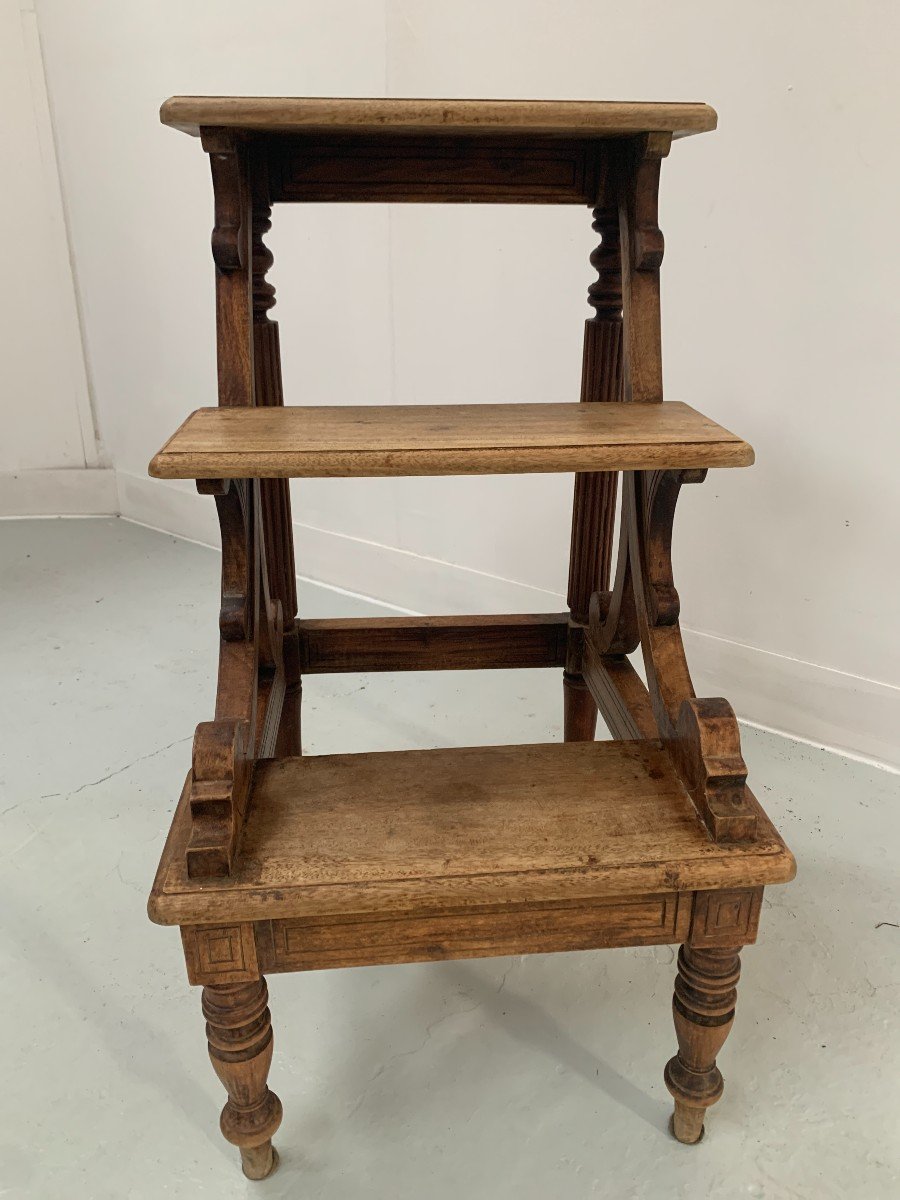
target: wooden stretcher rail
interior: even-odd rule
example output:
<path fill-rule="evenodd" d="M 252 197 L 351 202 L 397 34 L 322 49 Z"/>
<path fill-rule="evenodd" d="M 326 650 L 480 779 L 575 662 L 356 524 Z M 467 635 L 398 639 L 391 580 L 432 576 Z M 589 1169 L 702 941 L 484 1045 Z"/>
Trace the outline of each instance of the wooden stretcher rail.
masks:
<path fill-rule="evenodd" d="M 585 637 L 583 667 L 584 681 L 612 736 L 621 739 L 655 739 L 658 735 L 649 695 L 645 686 L 632 665 L 625 656 L 602 656 L 597 653 L 589 636 Z"/>
<path fill-rule="evenodd" d="M 399 671 L 493 669 L 528 667 L 561 667 L 565 664 L 568 613 L 558 614 L 534 614 L 327 619 L 298 621 L 302 674 L 366 671 Z"/>

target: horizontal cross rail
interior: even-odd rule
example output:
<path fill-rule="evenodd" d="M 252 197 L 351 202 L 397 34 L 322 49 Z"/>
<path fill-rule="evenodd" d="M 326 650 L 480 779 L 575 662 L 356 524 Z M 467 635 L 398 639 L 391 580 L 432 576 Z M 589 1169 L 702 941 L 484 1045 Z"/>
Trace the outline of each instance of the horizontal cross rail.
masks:
<path fill-rule="evenodd" d="M 299 621 L 302 673 L 338 673 L 364 671 L 383 671 L 493 669 L 528 667 L 563 667 L 565 663 L 568 613 L 558 614 L 533 614 L 319 619 Z"/>

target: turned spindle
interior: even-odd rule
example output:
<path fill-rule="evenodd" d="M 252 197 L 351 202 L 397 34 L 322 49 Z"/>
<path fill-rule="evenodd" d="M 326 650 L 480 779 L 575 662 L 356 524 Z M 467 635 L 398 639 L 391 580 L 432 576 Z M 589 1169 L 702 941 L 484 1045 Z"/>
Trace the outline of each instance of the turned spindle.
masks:
<path fill-rule="evenodd" d="M 230 1097 L 221 1113 L 220 1128 L 225 1138 L 240 1149 L 243 1172 L 249 1179 L 260 1180 L 271 1174 L 279 1162 L 271 1140 L 282 1119 L 281 1101 L 267 1088 L 267 1078 L 272 1058 L 273 1038 L 265 979 L 261 978 L 250 983 L 205 986 L 202 995 L 202 1008 L 205 1019 L 209 1053 L 214 1068 Z"/>
<path fill-rule="evenodd" d="M 614 472 L 576 473 L 574 491 L 569 580 L 567 601 L 573 622 L 564 677 L 564 725 L 566 741 L 593 740 L 598 712 L 581 674 L 582 629 L 588 622 L 591 594 L 609 590 L 618 475 Z M 599 277 L 588 287 L 588 302 L 595 312 L 585 322 L 583 352 L 581 402 L 619 402 L 622 394 L 622 285 L 618 207 L 613 203 L 594 208 L 592 228 L 602 239 L 589 258 Z"/>
<path fill-rule="evenodd" d="M 684 1144 L 694 1144 L 702 1138 L 706 1110 L 721 1098 L 724 1087 L 722 1075 L 716 1064 L 716 1058 L 732 1028 L 737 994 L 736 987 L 740 973 L 739 947 L 701 949 L 683 945 L 678 954 L 678 974 L 674 988 L 673 1015 L 679 1050 L 665 1067 L 665 1082 L 675 1101 L 671 1130 L 675 1138 Z"/>

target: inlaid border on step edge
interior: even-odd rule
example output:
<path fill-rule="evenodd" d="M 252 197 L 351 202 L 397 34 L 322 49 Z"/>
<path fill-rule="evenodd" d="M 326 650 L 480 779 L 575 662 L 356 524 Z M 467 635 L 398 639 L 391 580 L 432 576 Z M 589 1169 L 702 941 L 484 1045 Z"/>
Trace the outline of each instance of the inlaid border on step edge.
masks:
<path fill-rule="evenodd" d="M 763 892 L 760 888 L 640 895 L 554 907 L 533 905 L 501 910 L 473 910 L 465 913 L 401 914 L 395 917 L 267 920 L 214 926 L 183 926 L 181 930 L 189 979 L 192 984 L 247 983 L 264 974 L 342 967 L 689 942 L 694 947 L 746 945 L 756 940 Z"/>
<path fill-rule="evenodd" d="M 739 946 L 755 942 L 757 934 L 764 887 L 738 889 L 695 892 L 689 942 L 693 947 L 707 948 Z"/>
<path fill-rule="evenodd" d="M 189 981 L 193 984 L 229 984 L 247 982 L 257 979 L 261 973 L 258 962 L 256 941 L 252 922 L 219 926 L 181 926 L 181 932 Z"/>
<path fill-rule="evenodd" d="M 182 935 L 189 981 L 193 984 L 249 982 L 263 974 L 339 967 L 675 943 L 687 940 L 691 924 L 692 894 L 675 892 L 587 901 L 563 906 L 520 906 L 502 910 L 475 909 L 464 913 L 400 914 L 395 917 L 267 920 L 216 926 L 182 926 Z"/>

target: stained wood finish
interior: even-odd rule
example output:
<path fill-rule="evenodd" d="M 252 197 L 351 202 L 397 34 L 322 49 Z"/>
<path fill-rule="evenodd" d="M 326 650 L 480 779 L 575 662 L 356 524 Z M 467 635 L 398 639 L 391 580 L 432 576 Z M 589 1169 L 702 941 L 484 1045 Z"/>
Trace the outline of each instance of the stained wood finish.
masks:
<path fill-rule="evenodd" d="M 220 1126 L 225 1138 L 240 1149 L 243 1172 L 249 1179 L 259 1180 L 269 1177 L 278 1162 L 271 1140 L 282 1120 L 282 1107 L 279 1098 L 267 1088 L 267 1079 L 273 1053 L 273 1039 L 265 980 L 261 978 L 250 983 L 224 984 L 204 987 L 202 999 L 211 1062 L 229 1097 L 221 1115 Z"/>
<path fill-rule="evenodd" d="M 593 741 L 596 732 L 597 714 L 597 707 L 580 671 L 566 670 L 563 675 L 564 720 L 563 725 L 565 742 L 578 742 Z"/>
<path fill-rule="evenodd" d="M 293 916 L 331 916 L 341 912 L 432 912 L 476 905 L 535 904 L 700 888 L 744 888 L 788 880 L 796 869 L 791 855 L 760 811 L 758 839 L 749 847 L 712 844 L 663 747 L 648 741 L 555 744 L 292 758 L 257 764 L 240 857 L 228 879 L 189 880 L 183 867 L 187 812 L 177 818 L 151 898 L 150 917 L 161 924 L 218 924 Z"/>
<path fill-rule="evenodd" d="M 705 949 L 729 947 L 738 943 L 745 945 L 755 941 L 761 912 L 763 887 L 698 892 L 694 908 L 689 939 L 691 947 Z"/>
<path fill-rule="evenodd" d="M 594 641 L 589 636 L 586 640 L 583 662 L 584 679 L 596 705 L 603 715 L 611 736 L 620 739 L 655 739 L 658 735 L 651 702 L 646 688 L 631 663 L 623 656 L 602 656 L 596 652 Z"/>
<path fill-rule="evenodd" d="M 565 663 L 567 614 L 536 615 L 313 619 L 298 621 L 302 673 L 314 674 L 331 672 L 485 669 L 520 667 L 560 667 Z"/>
<path fill-rule="evenodd" d="M 536 142 L 533 137 L 481 137 L 389 135 L 383 132 L 369 136 L 286 136 L 266 139 L 272 195 L 277 202 L 325 202 L 594 204 L 607 161 L 606 144 L 594 138 L 576 140 L 556 138 Z"/>
<path fill-rule="evenodd" d="M 196 136 L 205 125 L 244 130 L 327 132 L 350 130 L 365 134 L 421 131 L 479 136 L 501 133 L 511 134 L 618 137 L 657 129 L 679 136 L 714 130 L 717 119 L 715 111 L 707 104 L 588 101 L 305 98 L 288 97 L 174 96 L 165 101 L 159 113 L 162 123 Z"/>
<path fill-rule="evenodd" d="M 577 473 L 575 478 L 567 601 L 572 618 L 564 683 L 564 737 L 566 741 L 593 740 L 598 712 L 594 696 L 585 681 L 582 659 L 584 641 L 582 628 L 587 624 L 592 594 L 609 590 L 617 484 L 616 472 Z M 617 196 L 618 178 L 616 170 L 607 171 L 604 202 L 594 210 L 592 227 L 602 240 L 590 260 L 599 277 L 588 289 L 588 301 L 595 313 L 585 322 L 581 403 L 616 403 L 622 399 L 622 279 Z"/>
<path fill-rule="evenodd" d="M 251 271 L 251 227 L 252 217 L 246 143 L 239 135 L 228 131 L 211 130 L 204 133 L 202 144 L 209 157 L 214 193 L 214 224 L 211 241 L 216 273 L 216 320 L 219 405 L 228 407 L 253 405 L 253 356 L 250 308 Z"/>
<path fill-rule="evenodd" d="M 301 687 L 298 634 L 295 621 L 298 607 L 289 485 L 286 480 L 265 480 L 260 483 L 261 520 L 265 562 L 270 598 L 280 608 L 282 627 L 282 659 L 284 675 L 284 695 L 276 752 L 287 755 L 299 754 L 301 749 L 300 724 Z M 250 271 L 251 284 L 254 387 L 253 400 L 256 407 L 283 408 L 283 391 L 278 323 L 270 318 L 270 312 L 275 303 L 275 286 L 266 278 L 274 259 L 263 238 L 271 227 L 271 208 L 265 155 L 255 146 L 251 152 L 251 171 L 250 186 L 252 198 Z"/>
<path fill-rule="evenodd" d="M 207 984 L 255 982 L 262 972 L 327 969 L 337 967 L 453 959 L 524 953 L 690 942 L 691 947 L 718 948 L 740 939 L 745 943 L 755 940 L 762 888 L 705 892 L 670 892 L 601 898 L 577 897 L 555 902 L 477 905 L 446 911 L 399 910 L 379 915 L 341 911 L 328 916 L 262 920 L 224 925 L 181 926 L 190 983 Z"/>
<path fill-rule="evenodd" d="M 546 404 L 297 407 L 285 408 L 197 409 L 154 459 L 149 472 L 157 478 L 268 478 L 490 474 L 663 467 L 746 466 L 754 461 L 751 446 L 683 403 L 671 402 L 662 406 Z"/>
<path fill-rule="evenodd" d="M 794 860 L 747 788 L 735 717 L 724 700 L 695 697 L 684 656 L 670 550 L 678 490 L 713 467 L 752 463 L 750 446 L 682 404 L 663 403 L 659 298 L 663 241 L 657 215 L 660 167 L 674 136 L 714 127 L 716 115 L 704 105 L 204 98 L 179 97 L 165 104 L 163 120 L 201 135 L 213 177 L 219 409 L 196 412 L 154 461 L 153 474 L 198 479 L 198 490 L 215 498 L 223 538 L 219 674 L 214 719 L 197 726 L 192 763 L 150 898 L 151 919 L 180 926 L 189 981 L 203 987 L 211 1060 L 229 1095 L 221 1123 L 251 1179 L 264 1178 L 278 1161 L 271 1143 L 282 1109 L 266 1083 L 273 1047 L 264 973 L 343 966 L 682 942 L 674 1001 L 679 1052 L 665 1071 L 675 1102 L 674 1135 L 686 1143 L 699 1140 L 705 1109 L 722 1094 L 716 1056 L 732 1023 L 739 948 L 756 940 L 764 886 L 792 878 Z M 598 278 L 590 287 L 580 404 L 285 410 L 267 235 L 273 203 L 311 200 L 580 203 L 593 208 Z M 288 477 L 509 472 L 576 471 L 567 614 L 298 621 Z M 301 758 L 300 687 L 303 672 L 505 667 L 564 666 L 566 744 Z M 624 473 L 616 577 L 610 579 L 617 471 Z M 645 658 L 646 688 L 627 658 L 640 644 Z M 616 741 L 592 741 L 598 708 Z"/>
<path fill-rule="evenodd" d="M 375 921 L 365 917 L 314 918 L 256 923 L 256 935 L 261 967 L 267 972 L 456 959 L 671 943 L 687 936 L 692 898 L 690 894 L 671 893 L 597 901 L 589 898 L 562 905 L 507 906 L 500 909 L 479 909 L 465 913 L 399 914 Z"/>
<path fill-rule="evenodd" d="M 638 403 L 660 403 L 663 399 L 660 311 L 660 271 L 664 250 L 664 239 L 658 224 L 658 195 L 661 161 L 670 152 L 671 134 L 649 133 L 636 140 L 621 155 L 617 178 L 617 189 L 621 246 L 625 351 L 624 374 L 624 397 L 626 401 Z"/>
<path fill-rule="evenodd" d="M 671 557 L 672 524 L 679 491 L 685 482 L 702 482 L 704 472 L 661 471 L 650 473 L 629 473 L 626 477 L 623 513 L 628 529 L 631 562 L 640 566 L 634 578 L 634 591 L 650 698 L 659 733 L 669 750 L 674 763 L 712 837 L 718 841 L 751 841 L 757 832 L 757 811 L 746 786 L 747 769 L 741 756 L 739 731 L 733 710 L 723 698 L 698 699 L 695 695 L 684 651 L 679 624 L 680 602 L 674 584 Z"/>
<path fill-rule="evenodd" d="M 588 300 L 595 314 L 585 322 L 581 403 L 616 403 L 622 399 L 622 294 L 618 214 L 616 207 L 606 206 L 595 209 L 592 227 L 602 241 L 591 257 L 591 263 L 598 272 L 598 280 L 588 288 Z M 587 625 L 590 599 L 594 591 L 608 591 L 613 541 L 617 475 L 611 472 L 576 475 L 573 503 L 573 522 L 570 556 L 568 603 L 574 621 Z"/>
<path fill-rule="evenodd" d="M 685 945 L 679 950 L 678 971 L 673 1001 L 673 1015 L 678 1043 L 678 1054 L 670 1060 L 665 1070 L 665 1082 L 675 1101 L 671 1130 L 676 1139 L 686 1144 L 695 1144 L 703 1135 L 706 1110 L 720 1099 L 724 1089 L 723 1077 L 716 1064 L 716 1059 L 732 1027 L 736 1001 L 736 987 L 740 974 L 739 946 L 706 949 Z"/>
<path fill-rule="evenodd" d="M 259 484 L 253 481 L 223 481 L 203 488 L 215 495 L 223 545 L 218 686 L 214 721 L 198 724 L 193 743 L 191 799 L 192 835 L 186 851 L 188 870 L 193 878 L 228 875 L 240 840 L 254 761 L 274 754 L 285 689 L 280 605 L 270 600 L 261 532 Z"/>

